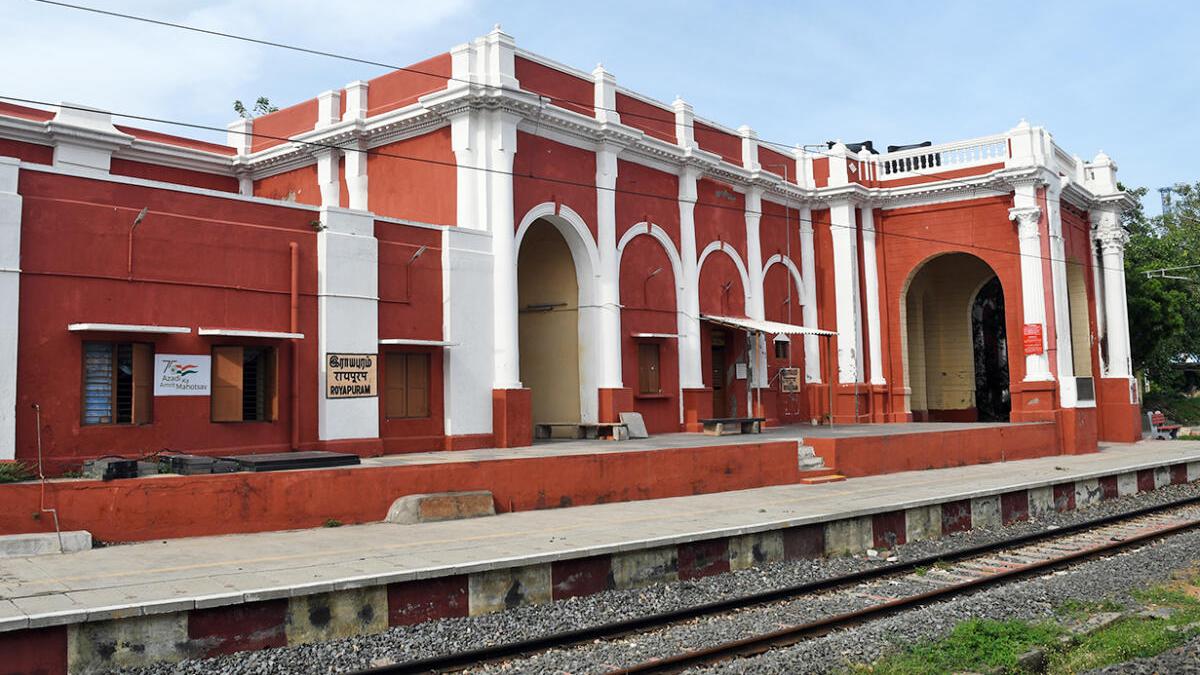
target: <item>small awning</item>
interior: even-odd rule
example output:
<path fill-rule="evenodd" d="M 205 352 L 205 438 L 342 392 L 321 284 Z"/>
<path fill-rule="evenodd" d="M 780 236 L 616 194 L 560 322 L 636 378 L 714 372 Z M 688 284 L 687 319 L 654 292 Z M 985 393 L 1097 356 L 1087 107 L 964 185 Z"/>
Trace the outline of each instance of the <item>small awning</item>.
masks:
<path fill-rule="evenodd" d="M 647 339 L 677 339 L 679 334 L 667 333 L 640 332 L 634 332 L 629 335 L 634 338 Z"/>
<path fill-rule="evenodd" d="M 748 331 L 780 335 L 810 335 L 831 336 L 836 335 L 836 331 L 831 331 L 784 323 L 762 320 L 758 320 L 740 317 L 733 317 L 701 315 L 701 320 L 720 325 Z"/>
<path fill-rule="evenodd" d="M 198 329 L 198 334 L 202 336 L 214 336 L 237 337 L 269 339 L 304 339 L 304 333 L 299 333 L 255 330 L 223 328 L 202 327 Z"/>
<path fill-rule="evenodd" d="M 191 334 L 191 327 L 132 324 L 94 323 L 73 323 L 68 325 L 67 330 L 73 332 L 103 332 L 126 333 L 155 334 Z"/>
<path fill-rule="evenodd" d="M 410 338 L 392 338 L 388 339 L 380 339 L 378 344 L 388 346 L 410 346 L 433 347 L 451 347 L 458 346 L 458 343 L 441 340 L 411 339 Z"/>

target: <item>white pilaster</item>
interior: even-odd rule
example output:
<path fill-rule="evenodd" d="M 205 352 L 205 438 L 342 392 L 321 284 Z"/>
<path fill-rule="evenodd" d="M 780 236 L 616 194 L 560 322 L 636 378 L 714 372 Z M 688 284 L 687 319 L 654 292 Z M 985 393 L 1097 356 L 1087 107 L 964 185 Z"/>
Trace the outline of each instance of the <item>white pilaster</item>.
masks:
<path fill-rule="evenodd" d="M 1047 192 L 1047 228 L 1049 248 L 1053 312 L 1055 323 L 1056 372 L 1059 383 L 1060 403 L 1064 408 L 1076 407 L 1078 399 L 1075 379 L 1068 290 L 1065 245 L 1061 219 L 1061 207 L 1058 201 L 1061 194 L 1060 185 L 1051 184 Z"/>
<path fill-rule="evenodd" d="M 1117 206 L 1092 210 L 1089 215 L 1093 226 L 1093 237 L 1100 246 L 1103 284 L 1103 298 L 1106 333 L 1107 356 L 1105 376 L 1111 378 L 1128 378 L 1132 375 L 1130 339 L 1124 269 L 1124 248 L 1128 240 L 1128 234 L 1121 225 Z"/>
<path fill-rule="evenodd" d="M 838 360 L 838 381 L 843 384 L 863 381 L 862 355 L 861 304 L 859 289 L 855 204 L 847 200 L 832 202 L 830 209 L 835 286 L 835 307 L 837 324 Z"/>
<path fill-rule="evenodd" d="M 814 236 L 811 208 L 804 206 L 800 208 L 801 273 L 803 278 L 805 295 L 802 308 L 803 324 L 808 327 L 818 327 L 818 319 L 816 285 Z M 815 335 L 805 335 L 803 340 L 805 357 L 805 381 L 811 383 L 821 383 L 821 360 L 820 337 Z"/>
<path fill-rule="evenodd" d="M 741 150 L 743 167 L 749 171 L 759 171 L 761 168 L 758 149 L 759 147 L 757 134 L 749 126 L 743 125 L 737 130 L 741 139 Z"/>
<path fill-rule="evenodd" d="M 515 244 L 514 202 L 512 169 L 516 150 L 516 127 L 520 117 L 505 111 L 492 111 L 480 114 L 488 119 L 488 172 L 485 179 L 488 186 L 488 215 L 493 247 L 493 304 L 495 332 L 493 389 L 521 389 L 519 358 L 517 255 Z"/>
<path fill-rule="evenodd" d="M 379 398 L 329 399 L 325 397 L 328 353 L 378 354 L 378 243 L 374 236 L 374 218 L 370 213 L 323 206 L 321 210 L 322 229 L 317 236 L 318 276 L 318 327 L 320 356 L 318 378 L 319 404 L 318 409 L 319 439 L 324 440 L 374 438 L 379 436 Z"/>
<path fill-rule="evenodd" d="M 592 71 L 594 82 L 594 100 L 595 116 L 598 121 L 615 124 L 620 122 L 620 117 L 616 109 L 616 78 L 600 64 Z"/>
<path fill-rule="evenodd" d="M 1019 246 L 1022 295 L 1023 323 L 1027 325 L 1037 324 L 1043 328 L 1043 352 L 1039 354 L 1025 354 L 1026 372 L 1025 381 L 1046 381 L 1054 379 L 1048 367 L 1048 356 L 1045 351 L 1046 324 L 1045 290 L 1044 291 L 1040 226 L 1042 211 L 1037 205 L 1035 184 L 1031 181 L 1015 185 L 1014 206 L 1009 212 L 1009 218 L 1017 223 Z"/>
<path fill-rule="evenodd" d="M 747 290 L 751 302 L 746 309 L 747 317 L 760 320 L 765 319 L 765 303 L 763 285 L 763 263 L 761 249 L 762 188 L 752 186 L 746 190 L 745 205 L 746 263 L 749 286 Z M 759 335 L 755 353 L 753 385 L 757 387 L 767 386 L 765 343 L 767 336 Z"/>
<path fill-rule="evenodd" d="M 227 124 L 227 145 L 235 149 L 239 155 L 246 155 L 250 154 L 253 141 L 253 120 L 243 118 Z"/>
<path fill-rule="evenodd" d="M 442 232 L 443 338 L 455 345 L 443 350 L 444 376 L 444 427 L 446 436 L 492 433 L 493 330 L 493 309 L 490 300 L 493 277 L 491 236 L 486 232 L 453 226 Z"/>
<path fill-rule="evenodd" d="M 369 208 L 368 154 L 366 142 L 360 138 L 351 144 L 344 153 L 345 178 L 347 186 L 349 208 L 354 209 L 365 210 Z M 348 83 L 345 90 L 346 108 L 341 121 L 365 121 L 367 115 L 369 83 L 361 81 Z"/>
<path fill-rule="evenodd" d="M 881 318 L 879 293 L 880 289 L 876 251 L 876 231 L 874 225 L 872 206 L 865 205 L 861 208 L 863 259 L 863 272 L 865 292 L 869 363 L 869 375 L 870 383 L 876 385 L 887 384 L 883 374 L 883 361 L 881 336 L 884 329 Z"/>
<path fill-rule="evenodd" d="M 317 157 L 318 185 L 322 199 L 321 206 L 336 208 L 340 206 L 340 167 L 341 151 L 336 149 L 319 149 L 314 153 Z M 318 96 L 318 120 L 314 128 L 321 129 L 330 126 L 339 120 L 340 104 L 340 91 L 325 91 Z"/>
<path fill-rule="evenodd" d="M 109 173 L 112 155 L 115 150 L 131 145 L 134 139 L 131 135 L 121 132 L 113 126 L 110 113 L 74 104 L 63 103 L 52 120 L 46 124 L 54 141 L 53 166 L 91 172 Z"/>
<path fill-rule="evenodd" d="M 619 301 L 619 272 L 616 245 L 616 221 L 615 206 L 619 148 L 610 144 L 601 144 L 596 153 L 597 225 L 597 242 L 600 266 L 598 284 L 600 344 L 600 371 L 597 383 L 600 388 L 622 388 L 621 340 L 621 321 Z"/>
<path fill-rule="evenodd" d="M 698 147 L 694 135 L 694 109 L 689 103 L 677 97 L 672 104 L 675 115 L 675 125 L 676 143 L 681 147 L 686 149 Z"/>
<path fill-rule="evenodd" d="M 11 460 L 15 458 L 16 442 L 15 428 L 16 412 L 18 324 L 22 199 L 18 192 L 19 160 L 0 156 L 0 460 Z"/>
<path fill-rule="evenodd" d="M 679 345 L 680 388 L 695 389 L 703 387 L 700 331 L 697 256 L 694 210 L 697 198 L 697 182 L 701 173 L 698 168 L 684 164 L 679 175 L 680 249 L 683 288 L 678 303 L 682 316 L 680 325 L 686 329 L 680 331 Z"/>

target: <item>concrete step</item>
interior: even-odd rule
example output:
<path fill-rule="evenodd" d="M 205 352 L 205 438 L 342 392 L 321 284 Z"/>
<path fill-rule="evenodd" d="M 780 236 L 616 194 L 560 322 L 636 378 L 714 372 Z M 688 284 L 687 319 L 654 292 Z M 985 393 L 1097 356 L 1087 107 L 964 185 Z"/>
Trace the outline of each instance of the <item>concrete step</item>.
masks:
<path fill-rule="evenodd" d="M 0 558 L 13 557 L 25 557 L 60 553 L 60 538 L 55 532 L 43 533 L 19 534 L 0 536 Z M 92 538 L 89 531 L 79 531 L 65 531 L 61 533 L 61 552 L 68 553 L 92 549 Z"/>

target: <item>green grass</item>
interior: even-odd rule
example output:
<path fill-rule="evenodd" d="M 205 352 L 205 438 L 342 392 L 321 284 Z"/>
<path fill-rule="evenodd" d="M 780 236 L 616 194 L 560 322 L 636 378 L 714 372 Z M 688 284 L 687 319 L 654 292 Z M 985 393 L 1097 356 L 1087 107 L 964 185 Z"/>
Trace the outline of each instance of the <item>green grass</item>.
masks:
<path fill-rule="evenodd" d="M 0 462 L 0 483 L 7 483 L 23 481 L 31 478 L 32 474 L 27 466 L 21 462 L 11 461 L 13 462 Z"/>
<path fill-rule="evenodd" d="M 857 666 L 850 672 L 886 675 L 920 675 L 1001 669 L 1007 672 L 1017 672 L 1017 658 L 1034 647 L 1052 645 L 1064 629 L 1050 623 L 1032 624 L 1018 620 L 1002 621 L 972 619 L 957 625 L 948 637 L 938 641 L 920 644 L 870 665 Z"/>
<path fill-rule="evenodd" d="M 1020 656 L 1034 648 L 1041 648 L 1047 656 L 1047 673 L 1066 675 L 1165 652 L 1200 634 L 1200 576 L 1189 571 L 1171 583 L 1138 591 L 1133 594 L 1140 606 L 1130 610 L 1129 615 L 1087 636 L 1072 642 L 1058 639 L 1069 632 L 1064 626 L 1054 622 L 971 620 L 961 623 L 945 638 L 908 647 L 875 663 L 850 666 L 849 672 L 885 675 L 923 675 L 966 671 L 1010 673 L 1022 673 L 1016 663 Z M 1096 614 L 1126 610 L 1110 600 L 1090 601 L 1071 600 L 1057 608 L 1056 614 L 1064 623 L 1077 624 Z M 1140 608 L 1172 608 L 1175 614 L 1165 619 L 1136 616 Z"/>

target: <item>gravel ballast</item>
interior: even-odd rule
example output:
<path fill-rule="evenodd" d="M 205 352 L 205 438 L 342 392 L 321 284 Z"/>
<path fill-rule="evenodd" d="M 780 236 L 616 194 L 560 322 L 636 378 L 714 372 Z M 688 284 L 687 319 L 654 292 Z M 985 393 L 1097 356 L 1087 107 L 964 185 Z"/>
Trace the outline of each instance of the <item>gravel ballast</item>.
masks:
<path fill-rule="evenodd" d="M 414 626 L 392 628 L 382 634 L 127 670 L 131 673 L 333 673 L 395 663 L 548 634 L 807 582 L 885 564 L 881 558 L 857 557 L 792 561 L 695 580 L 599 594 L 542 605 L 523 606 L 500 614 L 433 621 Z M 748 660 L 741 660 L 716 668 L 725 672 L 827 672 L 853 662 L 870 661 L 900 643 L 945 635 L 957 622 L 970 617 L 1005 618 L 1036 618 L 1050 615 L 1064 600 L 1110 597 L 1122 603 L 1131 589 L 1166 578 L 1172 570 L 1195 564 L 1200 552 L 1200 533 L 1187 533 L 1121 555 L 1085 563 L 1068 572 L 1059 572 L 910 612 Z M 475 672 L 597 672 L 778 627 L 870 605 L 885 597 L 929 588 L 908 588 L 924 582 L 892 580 L 877 588 L 863 588 L 858 595 L 842 592 L 737 612 L 730 616 L 698 620 L 657 632 L 546 653 L 516 662 L 484 666 Z M 1113 500 L 1082 510 L 1058 514 L 1000 529 L 978 530 L 902 546 L 896 551 L 902 561 L 938 554 L 1200 494 L 1200 484 L 1192 483 Z"/>

